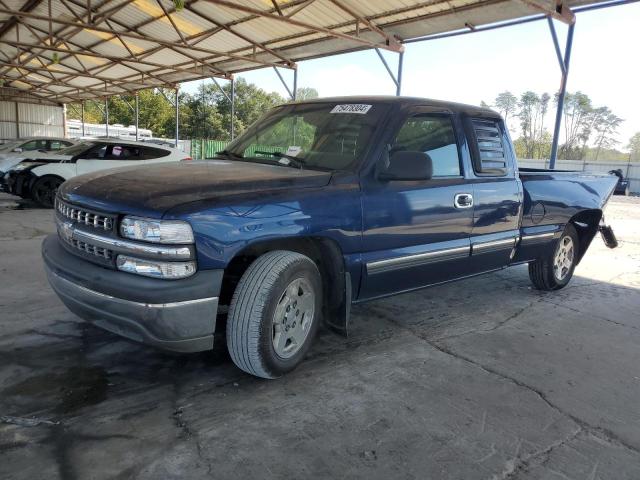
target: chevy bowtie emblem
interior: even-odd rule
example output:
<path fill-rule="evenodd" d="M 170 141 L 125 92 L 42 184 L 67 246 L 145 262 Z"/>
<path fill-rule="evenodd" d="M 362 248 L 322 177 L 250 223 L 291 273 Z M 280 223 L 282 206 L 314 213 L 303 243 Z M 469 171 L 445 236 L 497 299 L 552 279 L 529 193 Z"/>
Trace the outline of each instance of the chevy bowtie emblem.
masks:
<path fill-rule="evenodd" d="M 73 235 L 73 231 L 74 231 L 72 223 L 68 222 L 64 222 L 60 224 L 59 229 L 60 236 L 66 240 L 68 242 L 72 241 Z"/>

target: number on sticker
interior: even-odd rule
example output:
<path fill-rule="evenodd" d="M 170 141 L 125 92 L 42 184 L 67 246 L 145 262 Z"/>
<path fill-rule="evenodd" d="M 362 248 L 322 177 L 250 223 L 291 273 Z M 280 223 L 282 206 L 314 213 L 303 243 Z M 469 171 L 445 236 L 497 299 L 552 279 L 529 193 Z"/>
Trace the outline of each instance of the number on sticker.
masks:
<path fill-rule="evenodd" d="M 362 114 L 366 114 L 373 105 L 367 104 L 341 104 L 335 106 L 329 113 L 341 113 Z"/>

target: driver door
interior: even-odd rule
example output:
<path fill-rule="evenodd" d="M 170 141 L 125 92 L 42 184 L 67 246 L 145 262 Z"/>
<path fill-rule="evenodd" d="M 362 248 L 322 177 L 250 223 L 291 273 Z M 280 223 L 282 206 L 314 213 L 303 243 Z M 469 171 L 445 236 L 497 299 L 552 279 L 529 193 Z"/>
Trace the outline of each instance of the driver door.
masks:
<path fill-rule="evenodd" d="M 394 161 L 394 153 L 398 151 L 422 152 L 432 161 L 432 176 L 427 180 L 381 180 L 379 173 L 373 172 L 363 180 L 363 281 L 359 299 L 373 298 L 441 282 L 465 275 L 470 253 L 470 236 L 473 223 L 472 189 L 464 177 L 458 142 L 458 127 L 452 115 L 425 108 L 414 109 L 405 119 L 388 144 L 388 163 Z M 381 163 L 387 162 L 384 154 Z M 384 167 L 379 165 L 377 171 Z"/>

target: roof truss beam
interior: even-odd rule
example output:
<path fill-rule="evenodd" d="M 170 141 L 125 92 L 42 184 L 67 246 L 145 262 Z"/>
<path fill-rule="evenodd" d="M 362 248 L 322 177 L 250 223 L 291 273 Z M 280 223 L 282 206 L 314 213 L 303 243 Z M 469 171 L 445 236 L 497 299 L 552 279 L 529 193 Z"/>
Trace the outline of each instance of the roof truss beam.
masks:
<path fill-rule="evenodd" d="M 569 25 L 575 24 L 575 15 L 563 0 L 519 0 L 523 3 L 551 17 Z"/>
<path fill-rule="evenodd" d="M 45 16 L 24 12 L 14 12 L 5 8 L 0 8 L 0 14 L 12 14 L 24 18 L 42 21 L 50 21 L 55 24 L 66 26 L 75 27 L 92 31 L 114 35 L 114 30 L 101 27 L 90 24 L 71 21 L 59 18 L 51 19 Z M 243 55 L 204 48 L 191 45 L 181 48 L 184 48 L 217 57 L 225 57 L 237 60 L 249 61 L 267 66 L 283 66 L 280 64 L 261 60 Z M 128 31 L 119 31 L 118 34 L 125 38 L 129 38 L 157 44 L 170 49 L 176 48 L 173 42 Z M 179 46 L 178 48 L 179 53 L 184 54 Z"/>
<path fill-rule="evenodd" d="M 398 52 L 402 50 L 402 45 L 398 42 L 391 43 L 387 42 L 381 44 L 353 35 L 343 33 L 333 29 L 310 24 L 288 17 L 275 14 L 243 5 L 230 2 L 226 0 L 203 0 L 204 2 L 214 4 L 260 17 L 266 18 L 291 25 L 300 27 L 316 33 L 322 33 L 328 36 L 350 41 L 362 45 L 372 48 L 380 48 Z"/>

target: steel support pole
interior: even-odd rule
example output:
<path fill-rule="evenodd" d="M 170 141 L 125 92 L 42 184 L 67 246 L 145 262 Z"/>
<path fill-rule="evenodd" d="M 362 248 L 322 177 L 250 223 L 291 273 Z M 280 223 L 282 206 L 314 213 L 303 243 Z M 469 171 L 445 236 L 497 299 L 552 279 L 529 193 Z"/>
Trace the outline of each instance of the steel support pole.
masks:
<path fill-rule="evenodd" d="M 85 135 L 85 103 L 83 100 L 81 103 L 81 136 L 84 137 Z"/>
<path fill-rule="evenodd" d="M 109 117 L 108 102 L 108 98 L 109 97 L 105 98 L 105 115 L 106 123 L 105 121 L 106 131 L 106 137 L 109 137 Z"/>
<path fill-rule="evenodd" d="M 398 74 L 394 75 L 389 65 L 379 49 L 376 48 L 375 51 L 380 59 L 393 82 L 396 87 L 396 96 L 400 96 L 401 92 L 401 88 L 403 65 L 404 51 L 399 52 L 397 73 Z"/>
<path fill-rule="evenodd" d="M 138 141 L 139 139 L 139 98 L 137 92 L 135 95 L 135 140 Z"/>
<path fill-rule="evenodd" d="M 396 85 L 397 87 L 396 92 L 396 96 L 400 96 L 401 94 L 402 78 L 403 66 L 403 62 L 404 52 L 402 51 L 400 52 L 399 53 L 398 64 L 398 68 L 396 80 Z"/>
<path fill-rule="evenodd" d="M 178 147 L 179 131 L 179 87 L 176 87 L 175 90 L 175 145 L 176 149 Z"/>
<path fill-rule="evenodd" d="M 273 68 L 278 77 L 286 90 L 291 100 L 295 100 L 295 91 L 297 80 L 296 74 L 296 70 L 294 70 L 294 89 L 293 93 L 292 91 L 287 84 L 282 75 L 276 67 L 274 66 Z"/>
<path fill-rule="evenodd" d="M 294 102 L 297 98 L 297 76 L 298 72 L 297 68 L 294 69 L 293 84 L 293 95 L 292 95 Z"/>
<path fill-rule="evenodd" d="M 235 118 L 235 78 L 231 78 L 231 114 L 231 122 L 230 129 L 231 139 L 233 140 L 235 136 L 235 126 L 234 128 Z"/>
<path fill-rule="evenodd" d="M 554 169 L 556 164 L 559 136 L 561 123 L 566 92 L 566 86 L 568 77 L 573 38 L 575 24 L 571 24 L 568 28 L 565 50 L 563 60 L 564 68 L 562 72 L 560 88 L 558 98 L 556 115 L 554 129 L 550 158 L 549 168 Z"/>

